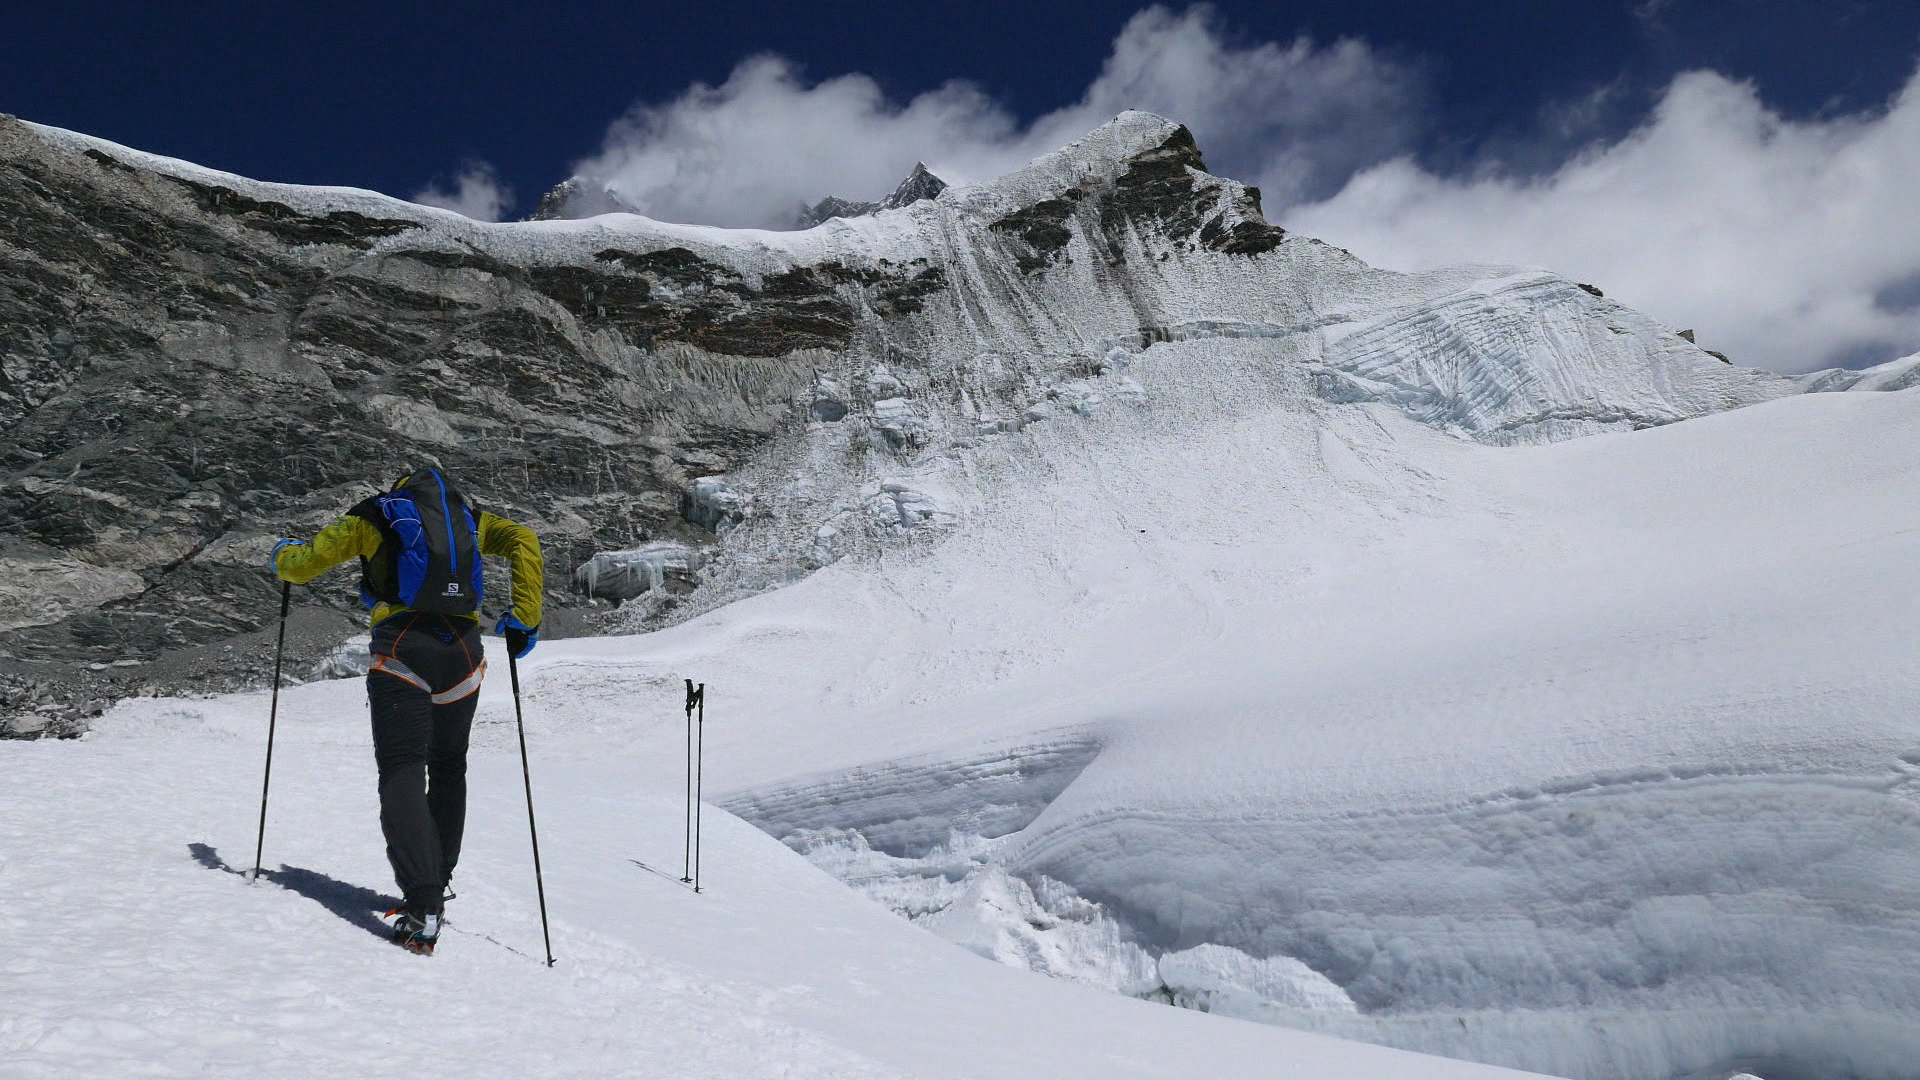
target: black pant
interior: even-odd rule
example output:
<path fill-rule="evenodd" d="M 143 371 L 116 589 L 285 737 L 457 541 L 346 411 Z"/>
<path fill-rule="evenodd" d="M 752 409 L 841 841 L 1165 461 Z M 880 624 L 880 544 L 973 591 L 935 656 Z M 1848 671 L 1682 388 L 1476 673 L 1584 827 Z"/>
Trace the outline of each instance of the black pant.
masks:
<path fill-rule="evenodd" d="M 381 824 L 395 878 L 409 908 L 424 912 L 441 912 L 443 890 L 459 857 L 466 809 L 466 753 L 484 660 L 478 625 L 472 619 L 405 612 L 383 621 L 373 630 L 371 650 L 374 664 L 367 681 L 381 805 Z"/>

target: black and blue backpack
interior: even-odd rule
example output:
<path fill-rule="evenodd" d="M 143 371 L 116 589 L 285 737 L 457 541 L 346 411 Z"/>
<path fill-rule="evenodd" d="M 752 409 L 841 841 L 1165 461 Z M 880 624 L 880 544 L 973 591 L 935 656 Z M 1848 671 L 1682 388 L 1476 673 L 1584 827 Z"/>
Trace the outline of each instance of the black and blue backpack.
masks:
<path fill-rule="evenodd" d="M 478 612 L 483 594 L 483 577 L 479 554 L 477 513 L 437 470 L 428 469 L 411 474 L 387 492 L 362 501 L 348 513 L 366 520 L 378 529 L 383 539 L 373 558 L 362 558 L 361 599 L 369 609 L 382 601 L 429 613 L 472 617 Z"/>

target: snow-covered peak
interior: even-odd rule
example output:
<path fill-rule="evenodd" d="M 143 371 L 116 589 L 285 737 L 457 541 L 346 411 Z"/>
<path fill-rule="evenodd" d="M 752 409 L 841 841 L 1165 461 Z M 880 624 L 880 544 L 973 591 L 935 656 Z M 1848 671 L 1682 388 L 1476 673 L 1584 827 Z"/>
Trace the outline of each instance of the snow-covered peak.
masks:
<path fill-rule="evenodd" d="M 541 198 L 536 208 L 525 220 L 542 221 L 592 217 L 610 213 L 641 213 L 638 209 L 625 201 L 610 187 L 576 174 L 548 190 Z"/>
<path fill-rule="evenodd" d="M 897 208 L 925 199 L 935 198 L 950 185 L 936 175 L 922 162 L 917 162 L 909 174 L 882 203 L 883 208 Z"/>
<path fill-rule="evenodd" d="M 1182 125 L 1153 113 L 1129 110 L 1067 145 L 1001 177 L 956 189 L 952 196 L 976 213 L 1006 212 L 1050 198 L 1089 181 L 1112 180 L 1125 173 L 1135 160 L 1157 153 L 1175 141 L 1192 145 L 1192 137 Z M 1193 162 L 1200 161 L 1196 150 Z"/>
<path fill-rule="evenodd" d="M 928 169 L 924 162 L 916 162 L 915 166 L 887 197 L 876 201 L 864 202 L 829 196 L 810 206 L 802 206 L 796 222 L 801 229 L 811 228 L 831 219 L 862 216 L 884 210 L 899 209 L 920 201 L 936 198 L 950 186 Z"/>

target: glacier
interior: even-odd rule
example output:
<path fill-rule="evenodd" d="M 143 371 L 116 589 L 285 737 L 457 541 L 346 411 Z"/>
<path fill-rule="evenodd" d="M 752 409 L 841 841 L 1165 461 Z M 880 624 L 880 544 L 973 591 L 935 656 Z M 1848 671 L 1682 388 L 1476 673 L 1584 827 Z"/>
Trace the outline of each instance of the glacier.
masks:
<path fill-rule="evenodd" d="M 749 687 L 779 671 L 782 695 L 741 705 L 791 717 L 820 754 L 849 764 L 802 781 L 748 766 L 726 804 L 914 921 L 992 958 L 1130 994 L 1345 1036 L 1580 1078 L 1909 1076 L 1920 1057 L 1920 985 L 1908 962 L 1920 947 L 1920 734 L 1904 642 L 1913 626 L 1913 448 L 1920 410 L 1909 394 L 1800 396 L 1671 426 L 1534 447 L 1488 447 L 1448 438 L 1380 404 L 1327 406 L 1314 394 L 1203 414 L 1209 394 L 1153 392 L 1170 381 L 1230 379 L 1220 344 L 1155 345 L 1136 366 L 1155 406 L 1033 432 L 1049 472 L 1045 484 L 990 484 L 995 503 L 935 551 L 846 566 L 657 636 L 659 650 Z M 1303 965 L 1342 995 L 1265 994 L 1255 965 Z M 996 748 L 959 758 L 936 750 L 966 734 Z"/>

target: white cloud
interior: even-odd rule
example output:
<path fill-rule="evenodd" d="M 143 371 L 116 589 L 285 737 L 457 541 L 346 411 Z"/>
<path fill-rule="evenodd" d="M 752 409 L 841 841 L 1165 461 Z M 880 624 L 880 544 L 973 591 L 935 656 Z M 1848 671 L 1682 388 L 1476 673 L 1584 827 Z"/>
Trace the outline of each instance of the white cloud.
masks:
<path fill-rule="evenodd" d="M 1063 144 L 1130 108 L 1162 113 L 1191 126 L 1215 169 L 1262 177 L 1281 201 L 1328 194 L 1352 170 L 1384 159 L 1407 145 L 1418 111 L 1420 78 L 1355 42 L 1231 45 L 1204 6 L 1178 15 L 1154 6 L 1133 17 L 1117 38 L 1103 69 L 1079 101 L 1024 125 L 972 84 L 956 81 L 897 105 L 867 76 L 852 73 L 809 85 L 786 60 L 766 55 L 745 61 L 718 87 L 697 85 L 670 103 L 638 106 L 612 125 L 599 154 L 576 165 L 576 173 L 611 187 L 623 202 L 659 219 L 739 226 L 787 227 L 797 207 L 831 194 L 855 199 L 882 196 L 921 159 L 948 182 L 963 183 L 1001 174 Z"/>
<path fill-rule="evenodd" d="M 1287 45 L 1264 43 L 1242 48 L 1229 45 L 1210 10 L 1202 6 L 1177 16 L 1155 6 L 1134 17 L 1118 37 L 1104 68 L 1078 104 L 1041 118 L 1032 131 L 1040 144 L 1029 157 L 1052 149 L 1131 107 L 1167 116 L 1191 127 L 1213 171 L 1260 183 L 1276 206 L 1331 193 L 1350 173 L 1406 149 L 1424 120 L 1424 81 L 1418 73 L 1375 54 L 1363 42 L 1343 39 L 1323 48 L 1302 37 Z"/>
<path fill-rule="evenodd" d="M 722 86 L 697 85 L 668 104 L 637 106 L 611 126 L 599 155 L 575 165 L 576 174 L 611 188 L 624 203 L 659 219 L 731 226 L 788 227 L 799 205 L 833 194 L 864 198 L 889 190 L 921 156 L 947 161 L 952 149 L 999 145 L 1011 136 L 1012 121 L 1000 108 L 967 83 L 950 83 L 897 107 L 868 76 L 853 73 L 808 86 L 790 63 L 776 56 L 760 56 L 741 63 Z"/>
<path fill-rule="evenodd" d="M 491 222 L 498 221 L 511 201 L 511 191 L 501 184 L 492 166 L 486 162 L 471 161 L 464 164 L 454 178 L 451 192 L 436 182 L 412 196 L 412 201 L 454 211 L 476 220 Z"/>
<path fill-rule="evenodd" d="M 1696 328 L 1701 345 L 1729 353 L 1737 362 L 1787 372 L 1881 360 L 1920 349 L 1920 75 L 1884 111 L 1795 123 L 1763 106 L 1753 88 L 1707 71 L 1676 78 L 1647 122 L 1619 142 L 1590 147 L 1544 177 L 1522 180 L 1491 175 L 1447 179 L 1401 158 L 1361 172 L 1334 198 L 1285 213 L 1284 224 L 1348 248 L 1374 264 L 1409 269 L 1478 261 L 1536 264 L 1599 286 L 1613 296 L 1678 328 Z"/>
<path fill-rule="evenodd" d="M 1209 10 L 1151 7 L 1129 20 L 1080 100 L 1023 124 L 975 85 L 955 81 L 899 104 L 861 73 L 809 83 L 791 63 L 769 55 L 746 60 L 719 86 L 696 85 L 671 102 L 638 105 L 610 127 L 599 153 L 577 165 L 578 174 L 611 186 L 623 202 L 659 219 L 734 226 L 789 227 L 799 206 L 830 194 L 859 199 L 883 196 L 920 159 L 954 184 L 990 178 L 1070 141 L 1128 108 L 1157 112 L 1191 126 L 1214 171 L 1261 185 L 1270 217 L 1385 266 L 1412 269 L 1462 262 L 1505 262 L 1544 266 L 1591 283 L 1745 363 L 1785 371 L 1883 359 L 1920 348 L 1920 89 L 1912 86 L 1884 110 L 1864 115 L 1790 122 L 1766 110 L 1752 88 L 1703 71 L 1678 77 L 1647 121 L 1625 138 L 1578 149 L 1578 140 L 1625 87 L 1612 84 L 1579 101 L 1543 106 L 1535 139 L 1506 139 L 1459 175 L 1438 174 L 1405 157 L 1432 124 L 1423 76 L 1358 42 L 1238 43 Z M 426 192 L 419 198 L 478 216 L 498 216 L 498 186 L 483 172 L 462 177 L 456 193 Z M 1500 163 L 1526 162 L 1524 178 Z"/>

